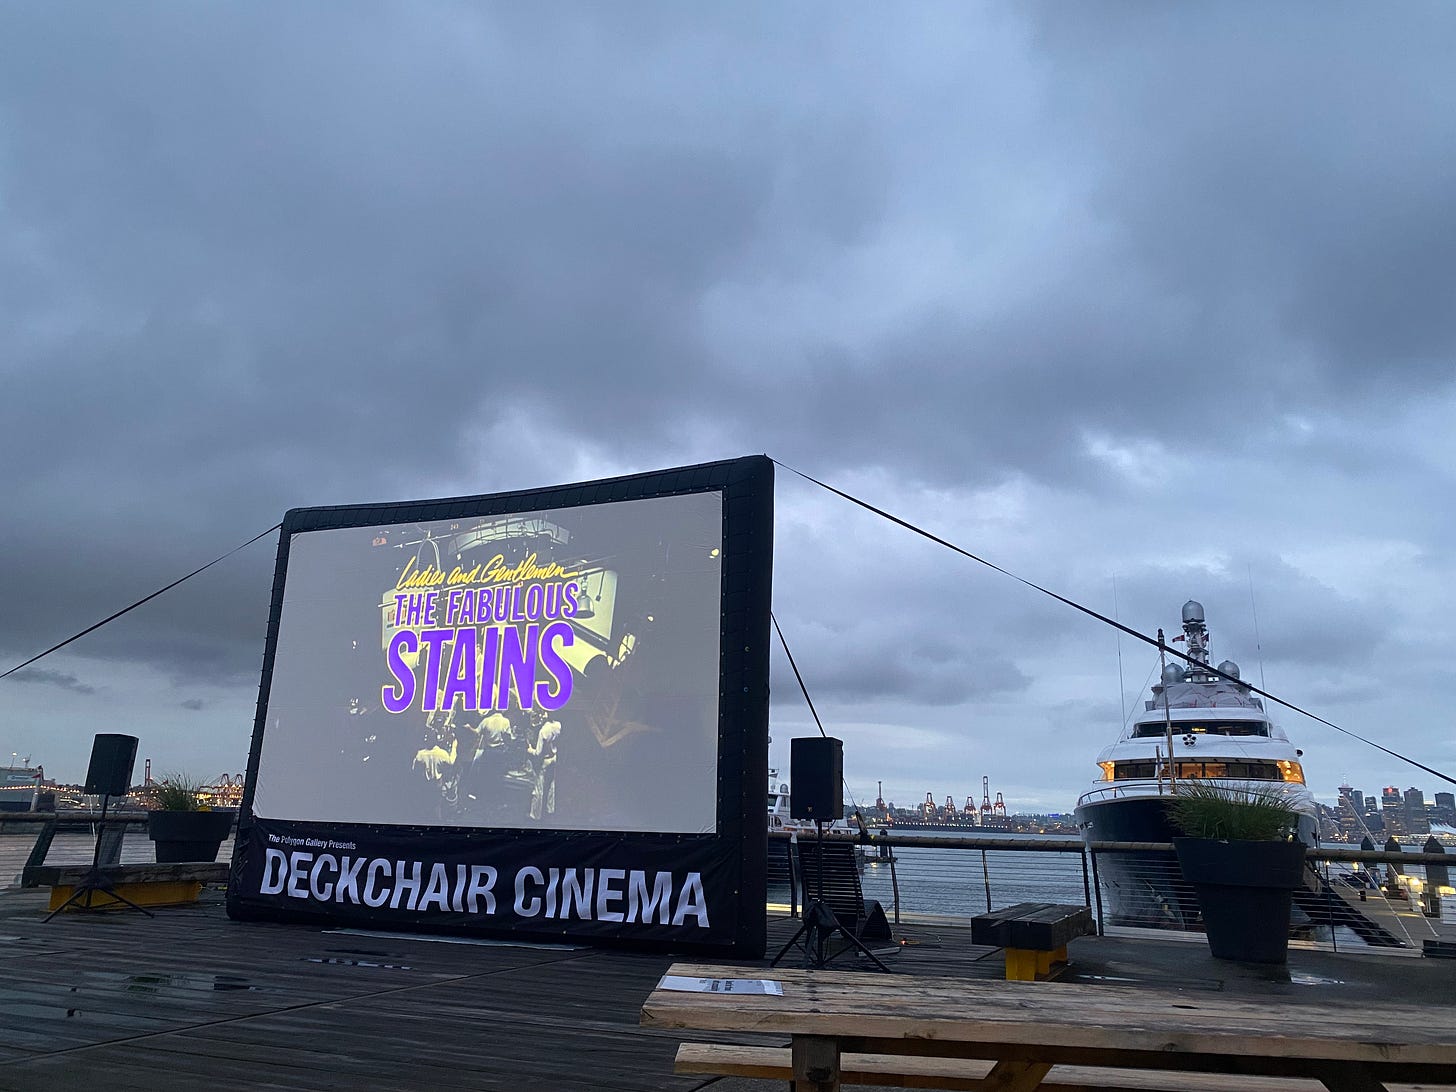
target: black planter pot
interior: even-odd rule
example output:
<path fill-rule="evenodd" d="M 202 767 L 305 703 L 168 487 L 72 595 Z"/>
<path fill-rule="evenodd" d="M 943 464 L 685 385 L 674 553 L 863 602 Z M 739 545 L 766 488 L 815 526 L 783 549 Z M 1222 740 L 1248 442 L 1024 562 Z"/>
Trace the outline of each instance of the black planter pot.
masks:
<path fill-rule="evenodd" d="M 1287 961 L 1292 892 L 1301 884 L 1307 847 L 1298 842 L 1222 841 L 1209 839 L 1179 838 L 1173 841 L 1183 875 L 1197 895 L 1211 952 L 1217 958 L 1253 963 L 1280 964 Z"/>
<path fill-rule="evenodd" d="M 231 832 L 234 816 L 230 811 L 158 811 L 148 813 L 148 838 L 154 842 L 157 863 L 198 862 L 212 862 L 216 860 L 221 844 Z"/>

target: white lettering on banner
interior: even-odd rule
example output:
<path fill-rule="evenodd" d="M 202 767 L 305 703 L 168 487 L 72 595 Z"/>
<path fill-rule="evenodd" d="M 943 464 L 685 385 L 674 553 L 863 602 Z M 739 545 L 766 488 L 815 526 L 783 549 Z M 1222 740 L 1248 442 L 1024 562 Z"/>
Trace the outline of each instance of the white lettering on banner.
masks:
<path fill-rule="evenodd" d="M 532 866 L 528 866 L 521 869 L 517 874 L 515 886 L 515 898 L 514 909 L 516 914 L 521 917 L 535 917 L 541 913 L 541 901 L 539 897 L 533 896 L 528 903 L 526 899 L 526 882 L 533 877 L 536 884 L 545 883 L 541 871 Z"/>
<path fill-rule="evenodd" d="M 433 866 L 427 888 L 415 908 L 421 910 L 428 909 L 432 903 L 437 904 L 440 910 L 444 911 L 450 909 L 447 903 L 449 888 L 449 882 L 445 865 L 437 862 Z"/>
<path fill-rule="evenodd" d="M 652 920 L 654 912 L 658 912 L 660 924 L 669 923 L 672 873 L 657 871 L 653 888 L 649 893 L 646 882 L 646 872 L 633 871 L 629 880 L 627 920 L 646 922 Z"/>
<path fill-rule="evenodd" d="M 370 861 L 364 895 L 364 902 L 368 907 L 377 908 L 383 905 L 389 898 L 389 888 L 377 889 L 377 882 L 381 873 L 387 878 L 390 872 L 389 861 L 380 859 Z"/>
<path fill-rule="evenodd" d="M 396 861 L 395 884 L 390 903 L 392 909 L 398 909 L 403 893 L 408 892 L 408 898 L 406 905 L 409 910 L 415 910 L 421 886 L 421 862 L 409 862 L 412 867 L 412 872 L 406 876 L 406 861 Z"/>
<path fill-rule="evenodd" d="M 497 913 L 496 886 L 499 872 L 494 866 L 396 860 L 266 849 L 259 893 L 323 903 L 351 903 L 377 909 L 387 905 L 393 909 L 493 916 Z M 650 872 L 610 868 L 540 868 L 525 865 L 514 875 L 512 909 L 517 918 L 642 923 L 709 928 L 709 908 L 700 873 Z"/>
<path fill-rule="evenodd" d="M 483 896 L 485 901 L 485 914 L 494 915 L 496 908 L 496 902 L 493 891 L 497 875 L 496 869 L 490 866 L 474 865 L 470 869 L 470 877 L 469 886 L 465 897 L 469 912 L 473 914 L 477 912 L 477 896 Z"/>
<path fill-rule="evenodd" d="M 360 871 L 365 862 L 365 858 L 359 857 L 352 858 L 346 855 L 342 859 L 340 873 L 336 885 L 336 901 L 342 903 L 347 900 L 357 904 L 361 901 L 357 885 Z"/>
<path fill-rule="evenodd" d="M 282 893 L 287 872 L 287 857 L 282 851 L 270 848 L 265 851 L 265 863 L 264 874 L 260 887 L 260 894 L 271 895 Z"/>
<path fill-rule="evenodd" d="M 689 914 L 696 916 L 700 928 L 708 928 L 708 917 L 705 893 L 698 873 L 689 873 L 680 895 L 678 905 L 672 920 L 674 926 L 682 925 Z"/>
<path fill-rule="evenodd" d="M 308 898 L 308 893 L 303 886 L 309 875 L 309 865 L 313 858 L 314 854 L 295 851 L 290 855 L 290 874 L 286 893 L 291 897 L 300 898 Z"/>
<path fill-rule="evenodd" d="M 618 922 L 623 921 L 623 912 L 611 909 L 611 904 L 618 902 L 623 896 L 621 889 L 612 885 L 624 879 L 627 874 L 623 869 L 599 869 L 596 905 L 596 920 Z"/>
<path fill-rule="evenodd" d="M 583 870 L 567 869 L 561 885 L 561 904 L 559 918 L 564 919 L 570 917 L 574 905 L 576 916 L 584 920 L 592 920 L 591 908 L 595 869 L 587 868 Z"/>
<path fill-rule="evenodd" d="M 309 888 L 312 896 L 316 901 L 326 902 L 331 899 L 333 892 L 333 882 L 321 883 L 321 879 L 326 869 L 337 871 L 337 861 L 332 854 L 324 853 L 318 855 L 310 879 Z"/>

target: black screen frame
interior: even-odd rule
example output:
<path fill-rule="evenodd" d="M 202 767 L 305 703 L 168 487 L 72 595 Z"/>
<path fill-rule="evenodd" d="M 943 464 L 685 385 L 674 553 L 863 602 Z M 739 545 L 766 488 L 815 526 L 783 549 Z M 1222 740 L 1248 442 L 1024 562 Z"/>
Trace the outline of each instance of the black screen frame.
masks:
<path fill-rule="evenodd" d="M 292 509 L 285 515 L 281 528 L 256 711 L 229 885 L 228 912 L 235 919 L 301 921 L 523 937 L 759 958 L 765 953 L 767 833 L 764 788 L 767 782 L 770 628 L 773 528 L 773 462 L 763 455 L 529 490 L 432 500 Z M 483 857 L 532 844 L 547 848 L 568 839 L 580 859 L 603 859 L 614 852 L 629 862 L 637 853 L 658 864 L 679 854 L 713 862 L 715 905 L 732 917 L 704 942 L 675 929 L 615 929 L 601 922 L 457 922 L 445 915 L 381 913 L 355 905 L 326 909 L 282 904 L 262 897 L 257 890 L 257 823 L 252 802 L 267 731 L 268 703 L 281 622 L 291 540 L 296 535 L 319 531 L 504 515 L 705 492 L 721 492 L 723 513 L 720 606 L 716 830 L 705 835 L 586 831 L 523 831 L 499 828 L 403 826 L 380 824 L 317 824 L 322 833 L 416 839 L 420 845 L 449 845 L 453 852 Z"/>

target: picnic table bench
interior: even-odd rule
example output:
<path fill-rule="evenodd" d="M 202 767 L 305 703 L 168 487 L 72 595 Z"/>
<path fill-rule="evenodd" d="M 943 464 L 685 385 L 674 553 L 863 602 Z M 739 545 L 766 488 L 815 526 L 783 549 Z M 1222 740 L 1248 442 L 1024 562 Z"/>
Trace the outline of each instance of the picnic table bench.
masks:
<path fill-rule="evenodd" d="M 1303 1078 L 1275 1078 L 1177 1072 L 1107 1070 L 1081 1066 L 1053 1065 L 1036 1092 L 1263 1092 L 1326 1092 L 1326 1086 L 1319 1080 Z M 953 1092 L 990 1092 L 986 1079 L 995 1065 L 991 1061 L 933 1057 L 845 1053 L 840 1056 L 840 1081 L 842 1085 L 949 1090 Z M 675 1074 L 758 1079 L 794 1083 L 792 1048 L 686 1042 L 680 1045 L 674 1060 Z M 1389 1092 L 1425 1092 L 1426 1084 L 1388 1084 Z"/>
<path fill-rule="evenodd" d="M 1067 944 L 1078 937 L 1095 934 L 1096 929 L 1090 909 L 1084 905 L 1040 903 L 1022 903 L 972 918 L 972 942 L 1006 949 L 1006 979 L 1011 980 L 1032 980 L 1046 977 L 1067 961 Z"/>
<path fill-rule="evenodd" d="M 676 963 L 667 975 L 692 982 L 741 983 L 745 976 L 764 974 L 783 989 L 779 995 L 724 988 L 703 992 L 657 987 L 643 1003 L 643 1027 L 778 1034 L 792 1039 L 789 1049 L 685 1043 L 677 1058 L 680 1071 L 793 1080 L 798 1091 L 835 1092 L 850 1079 L 895 1087 L 967 1088 L 1003 1092 L 1074 1092 L 1078 1089 L 1185 1090 L 1192 1092 L 1302 1092 L 1322 1086 L 1328 1092 L 1384 1092 L 1406 1086 L 1456 1089 L 1456 1013 L 1444 1006 L 1381 1005 L 1355 1007 L 1283 1000 L 1274 1020 L 1267 1001 L 1143 986 L 924 978 L 819 970 L 760 970 Z"/>
<path fill-rule="evenodd" d="M 173 906 L 197 901 L 204 883 L 227 883 L 230 865 L 225 862 L 188 862 L 167 864 L 144 863 L 103 865 L 100 870 L 102 877 L 124 898 L 139 906 Z M 64 905 L 78 887 L 85 883 L 91 871 L 90 865 L 27 865 L 22 872 L 22 887 L 51 887 L 49 910 L 55 910 Z M 125 905 L 102 892 L 91 892 L 86 909 L 106 909 Z"/>

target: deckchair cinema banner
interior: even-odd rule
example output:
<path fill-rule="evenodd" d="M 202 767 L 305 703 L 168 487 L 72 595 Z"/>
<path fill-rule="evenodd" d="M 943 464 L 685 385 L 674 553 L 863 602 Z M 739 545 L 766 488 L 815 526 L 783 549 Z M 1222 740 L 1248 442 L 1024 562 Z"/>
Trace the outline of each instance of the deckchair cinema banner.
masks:
<path fill-rule="evenodd" d="M 232 916 L 451 930 L 753 955 L 764 949 L 768 668 L 773 476 L 770 459 L 748 458 L 525 492 L 394 504 L 292 510 L 282 526 L 257 712 L 229 889 Z"/>

